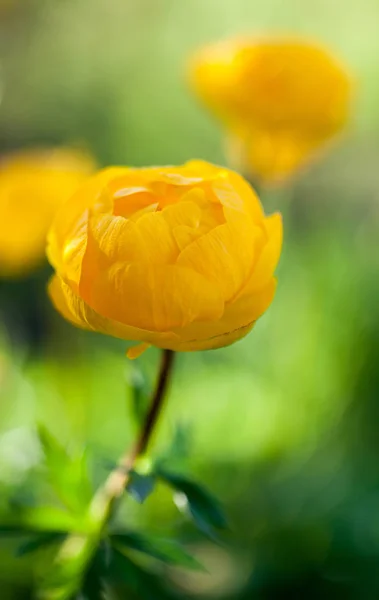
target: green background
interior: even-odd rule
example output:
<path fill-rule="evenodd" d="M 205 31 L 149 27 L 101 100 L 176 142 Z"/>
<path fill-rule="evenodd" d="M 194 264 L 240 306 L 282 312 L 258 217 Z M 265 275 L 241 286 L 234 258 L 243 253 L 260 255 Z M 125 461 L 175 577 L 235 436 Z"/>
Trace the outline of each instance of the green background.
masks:
<path fill-rule="evenodd" d="M 153 455 L 166 452 L 178 430 L 184 432 L 189 455 L 180 469 L 203 482 L 224 504 L 231 526 L 220 546 L 197 533 L 178 512 L 168 491 L 160 487 L 142 507 L 129 498 L 125 505 L 125 524 L 139 529 L 184 539 L 189 549 L 206 565 L 207 573 L 190 573 L 154 566 L 165 585 L 159 597 L 231 600 L 313 598 L 373 599 L 379 597 L 379 290 L 377 237 L 379 190 L 379 5 L 377 0 L 23 0 L 0 4 L 0 52 L 2 99 L 0 106 L 0 148 L 3 152 L 23 146 L 69 144 L 90 149 L 101 164 L 177 164 L 194 157 L 224 164 L 222 133 L 217 122 L 199 104 L 186 85 L 186 63 L 191 53 L 202 44 L 240 33 L 294 33 L 326 43 L 351 70 L 356 85 L 351 125 L 332 150 L 283 188 L 261 192 L 266 211 L 281 210 L 284 216 L 285 244 L 278 272 L 279 286 L 274 303 L 249 336 L 232 347 L 214 352 L 179 355 L 169 401 L 154 441 Z M 115 460 L 133 438 L 136 426 L 131 407 L 130 377 L 136 369 L 153 381 L 159 353 L 151 349 L 134 364 L 127 362 L 124 343 L 74 329 L 53 312 L 44 294 L 49 271 L 47 266 L 24 282 L 2 281 L 0 287 L 0 511 L 6 515 L 10 503 L 25 497 L 40 485 L 42 456 L 35 432 L 37 423 L 43 422 L 64 444 L 89 447 L 94 480 L 98 483 L 105 475 L 104 460 Z M 42 566 L 36 557 L 14 558 L 14 539 L 6 536 L 0 540 L 0 587 L 3 600 L 30 598 L 33 578 Z"/>

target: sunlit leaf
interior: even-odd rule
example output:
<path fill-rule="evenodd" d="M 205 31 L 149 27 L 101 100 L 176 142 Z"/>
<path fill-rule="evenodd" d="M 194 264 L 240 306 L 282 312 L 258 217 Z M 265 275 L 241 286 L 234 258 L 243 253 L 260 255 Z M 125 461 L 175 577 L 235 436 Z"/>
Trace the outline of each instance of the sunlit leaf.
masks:
<path fill-rule="evenodd" d="M 0 525 L 0 533 L 15 533 L 24 534 L 28 532 L 60 532 L 62 533 L 74 531 L 86 531 L 86 522 L 82 519 L 79 520 L 71 514 L 59 508 L 51 506 L 37 506 L 20 509 L 14 512 L 7 521 Z"/>
<path fill-rule="evenodd" d="M 197 483 L 184 476 L 172 473 L 162 469 L 158 469 L 157 475 L 180 495 L 178 504 L 188 511 L 200 529 L 211 535 L 213 528 L 218 529 L 225 529 L 227 526 L 226 518 L 217 499 L 212 496 L 207 490 Z"/>
<path fill-rule="evenodd" d="M 69 509 L 78 513 L 85 511 L 92 495 L 92 491 L 88 476 L 88 472 L 87 457 L 85 452 L 81 452 L 75 455 L 71 456 L 67 451 L 45 427 L 39 426 L 39 438 L 44 451 L 49 480 L 56 494 L 63 504 Z"/>
<path fill-rule="evenodd" d="M 39 439 L 45 455 L 46 462 L 50 465 L 60 467 L 64 466 L 68 460 L 68 455 L 65 449 L 58 441 L 49 431 L 45 426 L 39 424 L 38 431 Z"/>
<path fill-rule="evenodd" d="M 98 540 L 89 536 L 75 534 L 70 536 L 64 541 L 62 546 L 57 553 L 56 558 L 49 568 L 45 576 L 38 586 L 37 595 L 37 600 L 70 600 L 77 595 L 81 590 L 84 578 L 91 560 L 95 553 Z"/>
<path fill-rule="evenodd" d="M 132 550 L 140 552 L 168 564 L 195 570 L 202 570 L 202 567 L 198 561 L 184 550 L 182 546 L 171 540 L 146 535 L 133 532 L 127 532 L 125 533 L 116 533 L 111 536 L 112 544 L 125 550 Z"/>

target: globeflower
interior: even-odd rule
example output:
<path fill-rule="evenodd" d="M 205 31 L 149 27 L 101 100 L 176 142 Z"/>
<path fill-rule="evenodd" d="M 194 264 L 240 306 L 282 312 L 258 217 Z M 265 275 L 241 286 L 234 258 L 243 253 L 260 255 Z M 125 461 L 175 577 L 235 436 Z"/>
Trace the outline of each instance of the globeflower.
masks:
<path fill-rule="evenodd" d="M 150 345 L 169 350 L 188 351 L 218 348 L 233 343 L 247 334 L 272 302 L 276 283 L 274 272 L 281 252 L 282 224 L 280 215 L 265 216 L 256 193 L 241 176 L 230 170 L 199 161 L 191 161 L 182 166 L 174 167 L 131 168 L 113 167 L 103 170 L 85 182 L 58 212 L 48 235 L 48 257 L 56 272 L 50 283 L 49 290 L 54 305 L 64 317 L 76 326 L 141 343 L 129 351 L 129 357 L 135 357 Z"/>
<path fill-rule="evenodd" d="M 191 81 L 198 96 L 222 122 L 228 133 L 228 149 L 231 162 L 260 180 L 269 183 L 283 180 L 291 175 L 310 160 L 331 140 L 342 130 L 348 121 L 351 98 L 351 81 L 346 71 L 328 51 L 314 44 L 294 39 L 274 39 L 238 39 L 217 43 L 205 48 L 194 57 L 191 66 Z"/>
<path fill-rule="evenodd" d="M 0 276 L 15 277 L 24 275 L 38 266 L 45 256 L 46 236 L 56 211 L 73 193 L 77 187 L 94 169 L 94 164 L 91 158 L 81 152 L 64 148 L 44 150 L 30 150 L 17 152 L 0 159 Z"/>

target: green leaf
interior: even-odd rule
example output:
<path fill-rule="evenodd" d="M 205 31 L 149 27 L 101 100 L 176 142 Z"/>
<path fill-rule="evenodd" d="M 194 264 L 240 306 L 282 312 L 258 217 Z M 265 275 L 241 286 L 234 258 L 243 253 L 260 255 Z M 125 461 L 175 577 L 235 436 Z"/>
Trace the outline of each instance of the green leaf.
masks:
<path fill-rule="evenodd" d="M 110 559 L 107 571 L 110 583 L 124 584 L 132 589 L 138 589 L 139 584 L 140 584 L 142 569 L 138 566 L 117 547 L 112 546 Z"/>
<path fill-rule="evenodd" d="M 127 486 L 127 490 L 130 495 L 138 502 L 142 504 L 146 499 L 153 491 L 155 486 L 156 480 L 155 476 L 151 474 L 144 475 L 133 471 L 131 474 L 130 480 Z"/>
<path fill-rule="evenodd" d="M 151 394 L 151 387 L 142 373 L 141 370 L 133 365 L 130 373 L 128 379 L 132 394 L 132 408 L 134 416 L 138 425 L 142 424 L 144 420 L 148 406 Z"/>
<path fill-rule="evenodd" d="M 83 513 L 86 509 L 92 495 L 92 489 L 89 481 L 88 474 L 87 456 L 84 451 L 72 457 L 67 451 L 45 427 L 39 426 L 39 438 L 44 451 L 48 473 L 50 483 L 61 502 L 70 510 L 77 513 Z"/>
<path fill-rule="evenodd" d="M 173 438 L 171 443 L 164 453 L 156 461 L 156 468 L 169 469 L 174 470 L 182 468 L 185 464 L 190 454 L 191 444 L 191 430 L 188 424 L 178 423 L 175 428 Z"/>
<path fill-rule="evenodd" d="M 112 544 L 116 547 L 126 550 L 131 550 L 138 551 L 172 566 L 178 566 L 194 570 L 204 570 L 198 561 L 184 550 L 182 546 L 171 540 L 146 535 L 133 532 L 126 533 L 116 533 L 111 536 Z"/>
<path fill-rule="evenodd" d="M 39 550 L 60 542 L 61 542 L 65 539 L 66 535 L 59 532 L 51 532 L 35 536 L 30 538 L 19 546 L 15 554 L 20 557 Z"/>
<path fill-rule="evenodd" d="M 0 536 L 4 537 L 13 536 L 20 536 L 25 535 L 28 531 L 24 528 L 22 526 L 18 521 L 16 522 L 11 521 L 4 523 L 0 523 Z"/>
<path fill-rule="evenodd" d="M 46 427 L 40 424 L 38 430 L 39 439 L 45 455 L 46 462 L 50 465 L 61 467 L 65 465 L 69 459 L 66 451 L 63 447 L 49 431 Z"/>
<path fill-rule="evenodd" d="M 105 600 L 105 587 L 107 568 L 107 552 L 104 544 L 101 544 L 94 556 L 85 575 L 82 587 L 82 592 L 81 597 L 86 600 Z"/>
<path fill-rule="evenodd" d="M 154 578 L 149 572 L 143 569 L 133 561 L 120 549 L 116 547 L 112 547 L 112 551 L 108 568 L 108 572 L 107 581 L 114 585 L 122 585 L 127 592 L 119 597 L 125 599 L 129 597 L 128 592 L 132 591 L 134 599 L 136 597 L 146 600 L 156 600 L 162 597 L 159 581 Z"/>
<path fill-rule="evenodd" d="M 53 563 L 49 567 L 44 578 L 39 584 L 36 596 L 38 600 L 71 600 L 81 589 L 88 566 L 94 555 L 98 542 L 98 538 L 79 534 L 73 534 L 66 539 L 58 551 Z"/>
<path fill-rule="evenodd" d="M 192 435 L 190 426 L 188 424 L 178 423 L 176 426 L 174 435 L 171 446 L 171 452 L 174 458 L 186 459 L 189 456 L 191 447 L 191 439 Z"/>
<path fill-rule="evenodd" d="M 200 529 L 208 534 L 212 534 L 212 529 L 227 529 L 227 521 L 219 502 L 205 489 L 197 483 L 183 476 L 166 471 L 162 469 L 158 469 L 157 476 L 165 482 L 177 492 L 183 495 L 184 501 L 184 508 L 186 508 Z"/>
<path fill-rule="evenodd" d="M 24 508 L 15 512 L 6 522 L 0 525 L 0 532 L 9 533 L 25 534 L 27 532 L 59 532 L 64 533 L 74 531 L 86 531 L 86 522 L 82 519 L 78 520 L 77 518 L 62 509 L 51 506 L 37 506 L 33 507 Z"/>

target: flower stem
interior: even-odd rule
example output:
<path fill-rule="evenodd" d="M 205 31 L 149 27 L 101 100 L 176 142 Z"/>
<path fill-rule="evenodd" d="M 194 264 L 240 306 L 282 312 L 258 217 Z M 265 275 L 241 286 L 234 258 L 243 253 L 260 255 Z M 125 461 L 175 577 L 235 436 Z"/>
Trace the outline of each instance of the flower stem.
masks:
<path fill-rule="evenodd" d="M 160 368 L 155 391 L 143 425 L 139 435 L 132 449 L 123 456 L 119 462 L 118 466 L 110 474 L 104 485 L 95 496 L 93 500 L 91 513 L 97 513 L 99 504 L 105 509 L 108 503 L 108 512 L 110 513 L 116 500 L 120 497 L 129 483 L 131 471 L 132 471 L 138 458 L 146 452 L 163 406 L 165 395 L 172 371 L 174 359 L 174 352 L 170 350 L 163 350 Z"/>
<path fill-rule="evenodd" d="M 72 532 L 64 541 L 57 554 L 53 568 L 53 581 L 48 577 L 37 592 L 37 600 L 68 600 L 78 591 L 84 572 L 95 552 L 116 506 L 117 501 L 122 495 L 130 480 L 131 473 L 138 459 L 147 449 L 162 409 L 172 370 L 174 359 L 174 352 L 170 350 L 163 350 L 160 369 L 154 394 L 140 433 L 130 451 L 121 458 L 118 465 L 110 474 L 102 487 L 97 491 L 92 500 L 89 509 L 91 531 L 88 535 Z M 56 581 L 61 579 L 62 584 L 57 587 Z M 69 581 L 65 580 L 68 572 L 70 574 Z"/>

